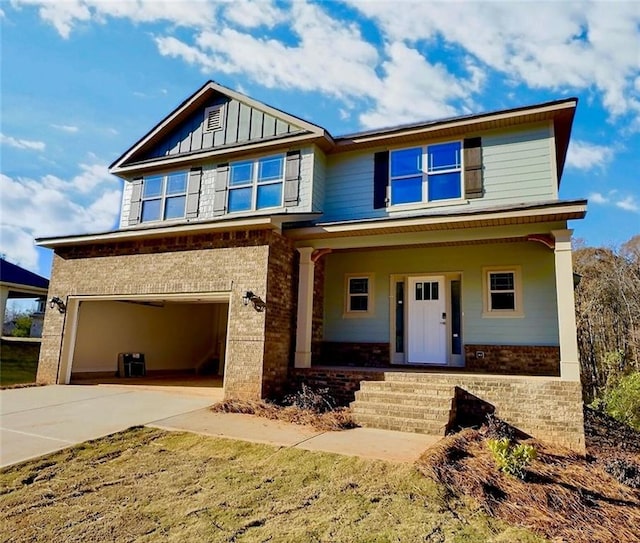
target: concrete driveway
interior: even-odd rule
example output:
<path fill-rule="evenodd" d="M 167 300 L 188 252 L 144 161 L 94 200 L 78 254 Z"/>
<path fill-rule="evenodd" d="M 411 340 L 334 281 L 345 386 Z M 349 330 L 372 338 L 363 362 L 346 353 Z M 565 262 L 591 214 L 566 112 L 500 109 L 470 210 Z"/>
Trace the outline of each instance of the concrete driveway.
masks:
<path fill-rule="evenodd" d="M 36 457 L 88 440 L 94 439 L 138 425 L 144 425 L 204 408 L 222 399 L 222 389 L 187 387 L 148 387 L 133 385 L 54 385 L 50 386 L 0 390 L 0 466 L 5 466 Z"/>

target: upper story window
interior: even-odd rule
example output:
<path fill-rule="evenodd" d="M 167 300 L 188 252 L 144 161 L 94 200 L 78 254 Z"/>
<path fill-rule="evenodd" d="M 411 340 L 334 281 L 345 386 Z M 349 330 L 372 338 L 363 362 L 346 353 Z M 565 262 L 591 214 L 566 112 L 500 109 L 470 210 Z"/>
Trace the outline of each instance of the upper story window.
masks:
<path fill-rule="evenodd" d="M 228 202 L 228 212 L 246 211 L 278 207 L 282 207 L 284 174 L 284 154 L 260 158 L 256 160 L 230 163 Z"/>
<path fill-rule="evenodd" d="M 398 150 L 390 152 L 390 206 L 456 199 L 462 198 L 462 146 L 460 141 L 456 141 L 420 147 Z"/>
<path fill-rule="evenodd" d="M 175 172 L 164 175 L 156 175 L 145 177 L 143 181 L 141 202 L 142 206 L 141 217 L 141 222 L 148 222 L 184 218 L 185 214 L 188 172 Z"/>

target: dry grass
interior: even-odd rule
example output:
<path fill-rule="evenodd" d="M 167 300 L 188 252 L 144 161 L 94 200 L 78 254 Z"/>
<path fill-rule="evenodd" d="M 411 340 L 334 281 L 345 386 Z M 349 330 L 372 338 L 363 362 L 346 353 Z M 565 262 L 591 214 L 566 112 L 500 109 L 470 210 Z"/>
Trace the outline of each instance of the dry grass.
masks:
<path fill-rule="evenodd" d="M 226 400 L 212 406 L 211 410 L 215 412 L 250 414 L 274 420 L 278 420 L 296 424 L 311 426 L 319 430 L 332 431 L 348 429 L 356 426 L 352 418 L 350 408 L 337 408 L 322 413 L 318 413 L 308 409 L 303 409 L 296 406 L 282 406 L 264 401 L 238 400 Z"/>
<path fill-rule="evenodd" d="M 474 497 L 487 513 L 510 523 L 526 527 L 556 542 L 579 543 L 615 543 L 640 541 L 640 492 L 619 483 L 596 464 L 564 449 L 553 447 L 531 439 L 524 442 L 535 446 L 539 457 L 529 466 L 527 482 L 499 472 L 485 442 L 485 436 L 477 430 L 468 429 L 449 437 L 425 452 L 418 463 L 423 473 L 446 485 L 453 493 Z"/>
<path fill-rule="evenodd" d="M 154 541 L 199 542 L 414 542 L 473 543 L 540 542 L 539 538 L 520 528 L 512 528 L 455 499 L 449 500 L 442 488 L 423 476 L 412 466 L 212 438 L 193 434 L 169 433 L 157 429 L 137 428 L 0 471 L 0 540 L 4 542 L 149 542 Z"/>

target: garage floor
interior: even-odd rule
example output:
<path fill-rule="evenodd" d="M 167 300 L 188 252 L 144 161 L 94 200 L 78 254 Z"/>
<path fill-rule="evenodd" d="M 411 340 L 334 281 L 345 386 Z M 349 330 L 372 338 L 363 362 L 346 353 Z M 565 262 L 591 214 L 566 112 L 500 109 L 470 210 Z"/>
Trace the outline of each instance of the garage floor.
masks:
<path fill-rule="evenodd" d="M 114 385 L 132 387 L 139 389 L 155 390 L 170 389 L 192 389 L 189 393 L 201 395 L 222 394 L 223 380 L 222 376 L 199 376 L 184 373 L 160 376 L 130 377 L 126 378 L 118 377 L 107 377 L 88 379 L 72 379 L 71 385 Z M 219 389 L 219 392 L 214 391 L 210 389 Z"/>

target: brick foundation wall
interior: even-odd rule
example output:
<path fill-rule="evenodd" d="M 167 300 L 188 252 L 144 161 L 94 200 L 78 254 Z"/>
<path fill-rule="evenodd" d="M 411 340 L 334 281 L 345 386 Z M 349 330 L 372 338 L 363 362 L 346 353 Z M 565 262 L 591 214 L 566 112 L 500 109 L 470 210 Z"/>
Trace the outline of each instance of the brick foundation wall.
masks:
<path fill-rule="evenodd" d="M 451 376 L 451 382 L 461 389 L 457 391 L 457 417 L 468 420 L 480 411 L 491 412 L 524 433 L 542 440 L 564 446 L 583 454 L 585 449 L 582 391 L 580 382 L 566 381 L 559 379 L 539 377 L 467 376 Z"/>
<path fill-rule="evenodd" d="M 531 375 L 560 376 L 560 354 L 559 347 L 551 346 L 508 346 L 471 344 L 473 345 L 465 345 L 465 371 L 511 375 Z M 475 354 L 479 351 L 484 352 L 484 358 L 477 358 Z"/>
<path fill-rule="evenodd" d="M 384 371 L 375 372 L 370 370 L 360 371 L 350 369 L 346 370 L 326 368 L 292 368 L 290 372 L 289 381 L 290 388 L 297 391 L 303 383 L 314 389 L 328 389 L 328 393 L 336 402 L 340 406 L 346 406 L 355 399 L 354 393 L 360 388 L 360 382 L 364 380 L 374 381 L 375 380 L 384 380 Z"/>
<path fill-rule="evenodd" d="M 211 234 L 188 235 L 57 248 L 54 257 L 50 287 L 50 296 L 58 296 L 67 302 L 70 295 L 87 296 L 159 294 L 229 293 L 228 345 L 225 368 L 225 393 L 226 397 L 259 398 L 263 393 L 263 360 L 266 348 L 265 320 L 270 311 L 260 313 L 242 303 L 242 296 L 248 289 L 268 300 L 267 275 L 270 253 L 274 256 L 274 266 L 288 267 L 290 263 L 275 264 L 282 257 L 279 247 L 283 242 L 269 231 L 240 231 Z M 37 379 L 38 383 L 55 383 L 57 379 L 64 324 L 71 317 L 47 306 Z M 280 339 L 269 334 L 269 341 L 275 345 L 274 353 L 268 360 L 268 383 L 284 379 L 291 332 L 290 326 L 284 325 Z M 290 301 L 278 301 L 272 288 L 274 298 L 273 313 L 277 315 Z"/>
<path fill-rule="evenodd" d="M 322 343 L 321 356 L 321 364 L 331 366 L 344 366 L 382 368 L 390 368 L 390 352 L 388 343 L 359 343 L 337 342 L 325 342 Z"/>

